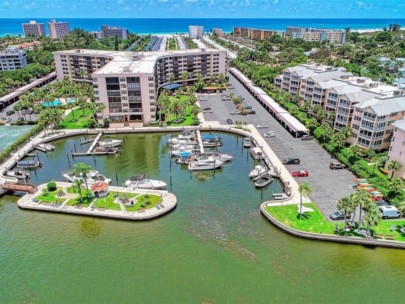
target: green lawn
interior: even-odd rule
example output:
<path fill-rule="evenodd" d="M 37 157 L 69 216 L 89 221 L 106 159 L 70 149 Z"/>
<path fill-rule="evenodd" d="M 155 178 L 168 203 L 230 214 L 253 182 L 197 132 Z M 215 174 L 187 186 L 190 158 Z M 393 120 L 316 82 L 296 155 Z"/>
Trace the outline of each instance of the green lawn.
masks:
<path fill-rule="evenodd" d="M 77 198 L 69 199 L 66 204 L 68 206 L 81 205 L 79 206 L 88 207 L 90 205 L 94 198 L 92 197 L 83 197 L 83 202 L 80 202 L 80 198 L 78 196 Z"/>
<path fill-rule="evenodd" d="M 80 109 L 74 109 L 72 114 L 72 112 L 68 114 L 64 120 L 61 125 L 63 128 L 70 129 L 77 129 L 86 128 L 87 126 L 87 121 L 93 117 L 91 110 L 87 109 L 85 110 L 85 114 L 83 117 L 83 111 Z M 74 112 L 74 118 L 75 120 L 73 122 L 73 114 Z"/>
<path fill-rule="evenodd" d="M 77 188 L 73 186 L 66 188 L 67 192 L 67 193 L 74 194 L 79 194 Z M 83 187 L 82 185 L 81 189 L 82 189 L 81 191 L 83 196 L 85 196 L 88 194 L 86 193 L 91 194 L 92 196 L 92 192 L 89 188 L 88 192 L 87 191 L 84 185 Z"/>
<path fill-rule="evenodd" d="M 149 199 L 147 199 L 146 195 L 141 195 L 136 198 L 137 200 L 136 204 L 133 206 L 125 206 L 127 212 L 128 211 L 136 211 L 145 209 L 149 209 L 154 207 L 162 202 L 162 198 L 160 196 L 156 195 L 149 195 Z M 149 202 L 149 204 L 146 203 Z"/>
<path fill-rule="evenodd" d="M 117 192 L 110 192 L 108 196 L 104 198 L 97 199 L 94 205 L 92 205 L 96 208 L 102 208 L 121 211 L 120 205 L 114 202 L 117 196 Z M 129 199 L 133 198 L 136 194 L 132 193 L 128 193 L 118 192 L 118 196 L 120 197 L 125 196 Z"/>
<path fill-rule="evenodd" d="M 191 126 L 194 120 L 194 116 L 191 112 L 192 106 L 190 106 L 190 105 L 186 107 L 185 114 L 183 115 L 178 116 L 177 119 L 181 118 L 185 120 L 179 123 L 175 123 L 174 120 L 176 120 L 176 116 L 173 114 L 169 114 L 166 119 L 168 127 L 169 126 Z M 169 96 L 169 98 L 172 102 L 177 99 L 178 99 L 182 102 L 186 102 L 189 97 L 188 95 L 178 95 L 174 96 Z"/>
<path fill-rule="evenodd" d="M 315 211 L 303 214 L 300 219 L 298 218 L 297 205 L 288 205 L 271 207 L 267 207 L 266 209 L 270 215 L 285 225 L 294 229 L 308 232 L 328 234 L 334 234 L 335 224 L 327 221 L 324 217 L 320 212 L 316 205 L 312 203 L 305 203 L 304 206 L 311 208 Z"/>
<path fill-rule="evenodd" d="M 42 195 L 42 194 L 34 198 L 38 201 L 45 202 L 57 202 L 61 203 L 66 199 L 62 197 L 57 197 L 56 195 L 61 189 L 62 188 L 58 188 L 58 189 L 54 191 L 50 191 L 48 195 L 46 196 Z"/>
<path fill-rule="evenodd" d="M 393 235 L 396 241 L 405 241 L 405 235 L 400 232 L 400 229 L 405 226 L 405 220 L 381 220 L 378 226 L 373 228 L 372 230 L 373 234 L 382 235 L 382 236 L 389 235 Z M 389 230 L 393 224 L 395 226 L 395 230 L 393 232 Z"/>

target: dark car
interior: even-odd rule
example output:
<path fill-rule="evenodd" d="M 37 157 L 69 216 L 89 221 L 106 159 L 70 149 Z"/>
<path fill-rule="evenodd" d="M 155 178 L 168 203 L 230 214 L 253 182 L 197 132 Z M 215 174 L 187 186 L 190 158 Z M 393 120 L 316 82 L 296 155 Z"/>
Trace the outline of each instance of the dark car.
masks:
<path fill-rule="evenodd" d="M 301 140 L 312 140 L 313 138 L 313 136 L 309 135 L 303 135 L 301 138 Z"/>
<path fill-rule="evenodd" d="M 255 114 L 257 113 L 253 110 L 247 110 L 246 113 L 249 114 Z"/>
<path fill-rule="evenodd" d="M 345 215 L 344 213 L 340 211 L 337 211 L 333 213 L 328 216 L 333 220 L 343 220 L 345 219 Z M 346 219 L 351 219 L 352 215 L 350 214 L 346 214 Z"/>
<path fill-rule="evenodd" d="M 249 105 L 245 105 L 244 108 L 247 110 L 251 110 L 252 108 L 253 107 Z"/>
<path fill-rule="evenodd" d="M 15 111 L 14 110 L 10 110 L 6 112 L 6 115 L 9 116 L 15 114 Z"/>
<path fill-rule="evenodd" d="M 283 159 L 283 164 L 300 164 L 300 160 L 297 158 L 287 158 Z"/>
<path fill-rule="evenodd" d="M 334 162 L 330 163 L 329 168 L 333 170 L 342 169 L 346 168 L 345 167 L 345 165 L 338 163 L 332 163 Z"/>
<path fill-rule="evenodd" d="M 227 123 L 230 125 L 234 124 L 233 123 L 232 119 L 227 119 Z"/>
<path fill-rule="evenodd" d="M 17 120 L 17 122 L 21 122 L 24 121 L 24 117 L 18 117 Z"/>

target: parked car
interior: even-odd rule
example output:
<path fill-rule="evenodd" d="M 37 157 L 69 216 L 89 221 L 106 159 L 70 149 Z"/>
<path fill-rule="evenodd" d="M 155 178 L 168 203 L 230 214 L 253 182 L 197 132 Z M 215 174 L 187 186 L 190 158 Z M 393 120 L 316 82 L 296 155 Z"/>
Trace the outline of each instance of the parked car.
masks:
<path fill-rule="evenodd" d="M 237 115 L 241 114 L 241 112 L 237 110 L 233 110 L 235 111 L 231 111 L 230 114 L 233 115 Z"/>
<path fill-rule="evenodd" d="M 330 214 L 329 217 L 333 220 L 343 220 L 345 219 L 345 215 L 344 213 L 340 211 L 336 211 L 336 212 Z M 352 215 L 350 214 L 346 214 L 346 219 L 351 219 Z"/>
<path fill-rule="evenodd" d="M 243 107 L 247 110 L 253 109 L 252 108 L 252 106 L 248 105 L 246 105 Z"/>
<path fill-rule="evenodd" d="M 338 163 L 331 162 L 329 166 L 330 169 L 335 170 L 340 169 L 344 169 L 345 167 L 345 165 Z"/>
<path fill-rule="evenodd" d="M 229 125 L 232 125 L 233 123 L 232 119 L 229 119 L 228 117 L 227 122 Z"/>
<path fill-rule="evenodd" d="M 395 207 L 391 205 L 387 205 L 389 206 L 382 206 L 378 208 L 381 214 L 381 216 L 383 219 L 394 218 L 398 218 L 400 217 L 400 213 L 398 209 Z"/>
<path fill-rule="evenodd" d="M 249 114 L 255 114 L 257 113 L 253 110 L 247 110 L 246 113 Z"/>
<path fill-rule="evenodd" d="M 13 110 L 8 110 L 6 113 L 7 117 L 8 116 L 15 114 L 15 111 Z"/>
<path fill-rule="evenodd" d="M 283 164 L 300 164 L 300 160 L 297 158 L 287 158 L 283 159 Z"/>
<path fill-rule="evenodd" d="M 273 131 L 269 131 L 265 133 L 264 132 L 264 137 L 267 138 L 271 138 L 276 136 L 275 132 Z"/>
<path fill-rule="evenodd" d="M 383 200 L 379 201 L 376 201 L 375 204 L 377 207 L 385 206 L 389 206 L 390 205 L 387 201 Z"/>
<path fill-rule="evenodd" d="M 301 170 L 297 171 L 293 171 L 292 174 L 293 177 L 307 177 L 309 176 L 309 172 L 306 170 Z"/>
<path fill-rule="evenodd" d="M 211 108 L 207 107 L 208 108 L 203 108 L 203 113 L 212 113 L 213 112 Z"/>
<path fill-rule="evenodd" d="M 21 122 L 25 120 L 24 117 L 18 117 L 16 121 L 19 122 Z"/>
<path fill-rule="evenodd" d="M 264 124 L 259 124 L 258 123 L 257 128 L 261 129 L 266 128 L 268 128 L 268 125 L 263 123 Z"/>
<path fill-rule="evenodd" d="M 313 136 L 309 135 L 303 135 L 301 138 L 301 140 L 312 140 L 313 138 Z"/>

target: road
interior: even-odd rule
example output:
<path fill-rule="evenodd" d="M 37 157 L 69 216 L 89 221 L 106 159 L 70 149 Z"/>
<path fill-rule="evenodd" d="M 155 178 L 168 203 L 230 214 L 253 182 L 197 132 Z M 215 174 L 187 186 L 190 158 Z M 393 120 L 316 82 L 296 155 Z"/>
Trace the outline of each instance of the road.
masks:
<path fill-rule="evenodd" d="M 315 141 L 303 141 L 299 138 L 295 138 L 271 115 L 254 98 L 231 74 L 230 81 L 234 86 L 234 90 L 228 90 L 225 94 L 232 92 L 237 96 L 241 96 L 244 100 L 244 105 L 251 105 L 257 114 L 243 116 L 241 115 L 230 115 L 230 112 L 236 108 L 231 101 L 221 101 L 221 95 L 208 95 L 208 101 L 199 101 L 202 108 L 210 107 L 214 113 L 204 113 L 204 116 L 207 121 L 218 121 L 222 124 L 226 124 L 226 120 L 229 118 L 233 120 L 245 121 L 254 125 L 265 123 L 270 126 L 266 129 L 257 129 L 262 134 L 269 131 L 275 131 L 277 137 L 273 138 L 266 138 L 266 140 L 280 159 L 287 157 L 298 157 L 301 161 L 301 165 L 288 165 L 287 167 L 290 172 L 301 169 L 309 171 L 309 177 L 303 177 L 297 178 L 298 182 L 308 182 L 313 190 L 312 194 L 309 196 L 318 206 L 327 219 L 329 214 L 336 211 L 336 203 L 342 197 L 350 195 L 353 191 L 349 186 L 353 184 L 355 176 L 345 169 L 341 170 L 329 170 L 329 163 L 335 160 Z"/>

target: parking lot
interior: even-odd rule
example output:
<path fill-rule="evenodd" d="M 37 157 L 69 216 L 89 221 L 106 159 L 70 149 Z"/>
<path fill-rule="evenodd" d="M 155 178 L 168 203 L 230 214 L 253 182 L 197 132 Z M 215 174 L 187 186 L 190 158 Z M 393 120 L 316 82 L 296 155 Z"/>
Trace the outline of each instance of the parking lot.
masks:
<path fill-rule="evenodd" d="M 15 113 L 10 115 L 6 115 L 8 111 L 12 111 L 15 104 L 15 103 L 8 106 L 0 111 L 0 119 L 4 121 L 9 120 L 11 120 L 8 122 L 17 121 L 18 117 L 22 117 L 26 120 L 30 120 L 30 115 L 32 120 L 37 120 L 37 114 L 33 113 L 29 115 L 27 114 L 23 115 L 23 111 L 22 113 L 21 111 L 19 116 L 16 110 Z"/>
<path fill-rule="evenodd" d="M 262 134 L 271 131 L 275 131 L 276 137 L 264 138 L 280 159 L 288 157 L 296 157 L 300 159 L 301 165 L 286 165 L 290 172 L 297 170 L 309 170 L 309 177 L 297 177 L 298 182 L 308 182 L 311 186 L 313 191 L 310 197 L 318 206 L 324 215 L 328 218 L 329 214 L 336 211 L 336 203 L 342 197 L 350 195 L 353 191 L 349 186 L 354 183 L 354 176 L 347 169 L 337 170 L 330 170 L 329 167 L 330 162 L 335 161 L 316 141 L 312 140 L 304 141 L 299 138 L 294 138 L 272 115 L 268 113 L 252 95 L 231 75 L 229 75 L 234 88 L 223 93 L 228 95 L 231 91 L 237 96 L 243 97 L 245 105 L 250 105 L 257 114 L 245 115 L 231 115 L 230 112 L 236 109 L 232 101 L 221 101 L 221 94 L 209 94 L 206 101 L 200 99 L 200 104 L 203 109 L 208 107 L 212 109 L 212 113 L 204 113 L 204 116 L 207 121 L 218 121 L 222 124 L 226 124 L 228 119 L 232 119 L 233 123 L 238 120 L 247 122 L 256 126 L 259 124 L 267 124 L 269 128 L 257 129 Z"/>

